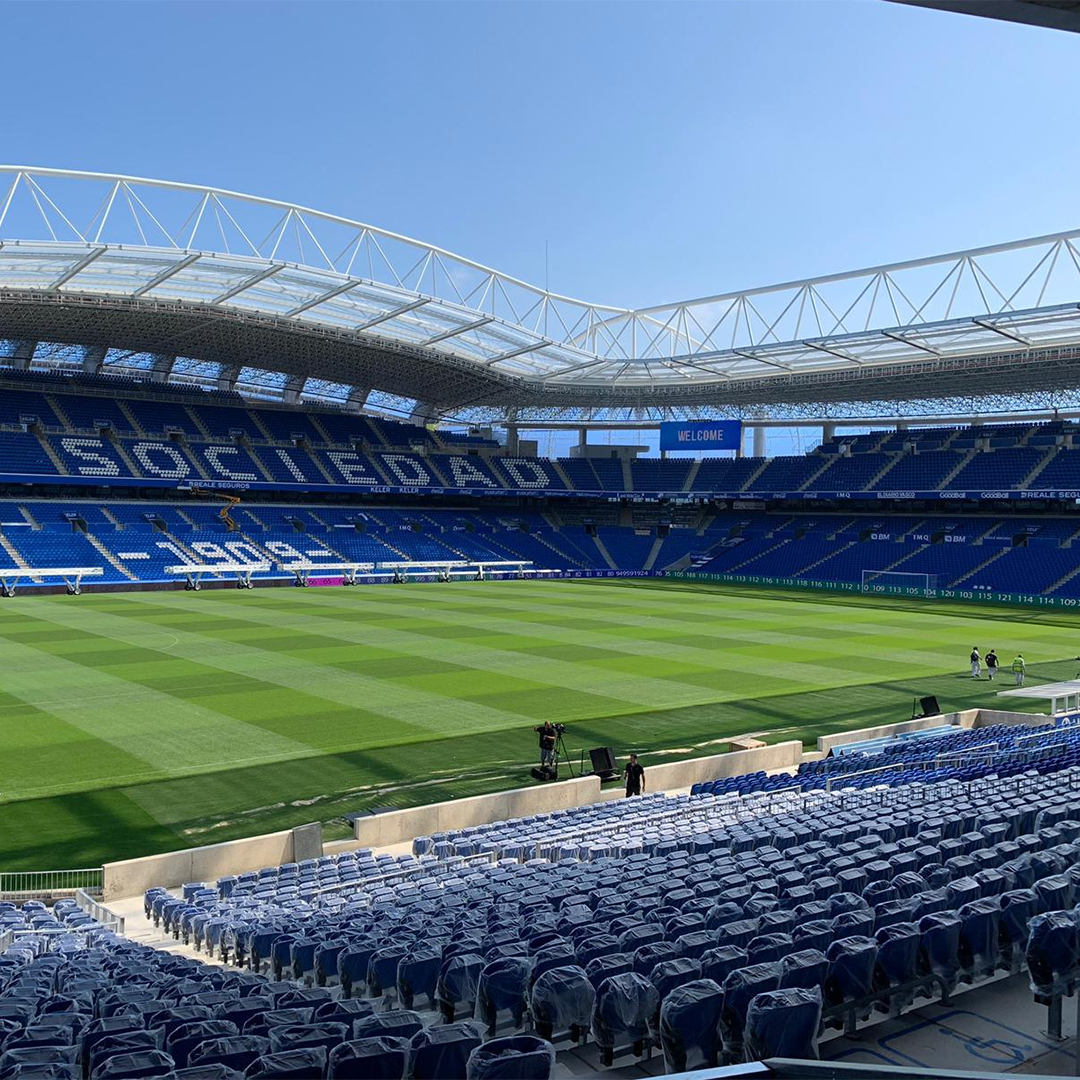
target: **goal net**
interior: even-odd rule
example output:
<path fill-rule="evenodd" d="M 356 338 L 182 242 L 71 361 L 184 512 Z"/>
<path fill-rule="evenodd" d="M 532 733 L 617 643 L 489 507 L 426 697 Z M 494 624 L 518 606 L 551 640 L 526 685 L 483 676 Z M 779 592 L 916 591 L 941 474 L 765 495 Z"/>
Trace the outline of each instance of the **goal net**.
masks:
<path fill-rule="evenodd" d="M 937 575 L 933 574 L 875 570 L 862 570 L 861 575 L 861 591 L 865 593 L 876 593 L 896 595 L 928 595 L 937 588 Z"/>

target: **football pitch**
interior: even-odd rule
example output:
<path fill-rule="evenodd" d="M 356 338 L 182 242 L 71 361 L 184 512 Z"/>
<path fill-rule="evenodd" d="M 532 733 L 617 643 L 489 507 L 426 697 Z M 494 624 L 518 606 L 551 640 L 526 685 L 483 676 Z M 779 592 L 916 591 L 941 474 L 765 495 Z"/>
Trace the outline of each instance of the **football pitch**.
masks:
<path fill-rule="evenodd" d="M 330 836 L 346 836 L 343 814 L 387 805 L 404 806 L 527 784 L 537 745 L 531 729 L 547 717 L 565 723 L 571 758 L 587 747 L 612 745 L 620 758 L 637 749 L 646 764 L 716 752 L 734 735 L 813 741 L 820 732 L 907 719 L 914 696 L 935 693 L 945 709 L 995 705 L 1009 678 L 975 683 L 966 672 L 969 649 L 996 647 L 1004 666 L 1022 650 L 1032 682 L 1076 676 L 1080 613 L 958 606 L 841 595 L 794 595 L 657 581 L 518 581 L 324 589 L 85 594 L 77 598 L 23 594 L 0 605 L 0 870 L 77 867 L 323 821 Z"/>

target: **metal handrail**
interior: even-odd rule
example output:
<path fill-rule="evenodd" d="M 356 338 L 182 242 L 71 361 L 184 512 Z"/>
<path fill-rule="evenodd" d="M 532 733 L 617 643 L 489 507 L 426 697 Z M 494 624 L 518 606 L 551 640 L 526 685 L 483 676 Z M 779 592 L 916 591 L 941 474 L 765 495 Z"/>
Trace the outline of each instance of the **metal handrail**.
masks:
<path fill-rule="evenodd" d="M 125 926 L 124 918 L 100 903 L 82 888 L 76 890 L 74 898 L 80 909 L 92 917 L 100 924 L 114 929 L 116 933 L 123 934 Z"/>
<path fill-rule="evenodd" d="M 50 897 L 73 897 L 77 890 L 100 890 L 103 886 L 103 868 L 89 868 L 37 871 L 0 872 L 0 900 L 23 900 Z"/>

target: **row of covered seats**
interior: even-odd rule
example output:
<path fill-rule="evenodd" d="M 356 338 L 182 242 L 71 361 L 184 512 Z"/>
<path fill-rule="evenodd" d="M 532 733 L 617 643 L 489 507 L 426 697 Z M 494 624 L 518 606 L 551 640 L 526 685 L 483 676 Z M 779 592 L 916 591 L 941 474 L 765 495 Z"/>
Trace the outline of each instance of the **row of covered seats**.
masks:
<path fill-rule="evenodd" d="M 729 1015 L 713 1045 L 733 1060 L 765 1035 L 750 1035 L 750 1003 L 759 995 L 797 990 L 819 995 L 826 1023 L 849 1024 L 879 1008 L 893 1012 L 917 993 L 935 992 L 1015 966 L 1028 918 L 1071 901 L 1080 873 L 1080 801 L 1072 794 L 1080 768 L 1060 774 L 940 784 L 914 801 L 910 791 L 800 796 L 779 814 L 760 796 L 635 800 L 663 823 L 669 839 L 635 853 L 621 815 L 603 850 L 590 844 L 585 861 L 563 857 L 563 844 L 552 845 L 545 858 L 434 850 L 437 844 L 474 843 L 471 837 L 419 840 L 420 856 L 392 858 L 364 851 L 186 887 L 182 897 L 158 891 L 147 897 L 148 911 L 170 930 L 249 970 L 378 999 L 407 1010 L 424 998 L 449 1024 L 471 1015 L 492 1030 L 505 1010 L 518 1027 L 527 1010 L 543 1034 L 572 1014 L 577 1035 L 589 1028 L 604 1057 L 662 1039 L 667 999 L 683 986 L 709 979 L 715 987 L 696 987 L 690 998 Z M 701 813 L 734 801 L 748 805 L 721 824 Z M 813 1018 L 813 1001 L 769 1000 L 780 1016 L 788 1007 Z M 571 1003 L 555 1012 L 543 990 L 550 982 Z M 580 809 L 582 834 L 595 835 L 595 819 Z"/>

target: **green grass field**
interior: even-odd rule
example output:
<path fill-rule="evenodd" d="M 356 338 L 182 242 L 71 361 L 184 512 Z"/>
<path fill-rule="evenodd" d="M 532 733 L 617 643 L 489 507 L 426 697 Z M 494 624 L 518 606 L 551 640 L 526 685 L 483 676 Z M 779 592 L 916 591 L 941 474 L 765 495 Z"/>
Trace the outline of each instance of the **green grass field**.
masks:
<path fill-rule="evenodd" d="M 812 741 L 821 731 L 908 718 L 913 696 L 935 692 L 945 709 L 994 704 L 1004 684 L 974 683 L 965 673 L 969 649 L 995 646 L 1006 664 L 1020 648 L 1029 662 L 1029 681 L 1074 677 L 1080 644 L 1080 613 L 972 608 L 858 597 L 789 595 L 660 582 L 514 582 L 343 589 L 165 592 L 15 598 L 0 605 L 0 869 L 41 869 L 80 866 L 283 828 L 313 820 L 329 822 L 330 835 L 345 835 L 341 814 L 381 805 L 408 805 L 525 784 L 536 750 L 531 728 L 548 716 L 568 724 L 569 750 L 612 744 L 620 756 L 635 748 L 653 762 L 710 753 L 734 734 Z"/>

